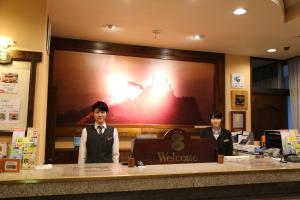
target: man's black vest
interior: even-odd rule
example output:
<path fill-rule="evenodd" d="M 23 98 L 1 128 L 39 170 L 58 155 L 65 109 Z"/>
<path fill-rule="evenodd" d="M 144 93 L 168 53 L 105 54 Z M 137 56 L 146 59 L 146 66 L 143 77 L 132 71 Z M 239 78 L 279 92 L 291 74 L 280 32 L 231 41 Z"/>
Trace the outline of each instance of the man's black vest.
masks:
<path fill-rule="evenodd" d="M 107 126 L 103 134 L 98 134 L 97 130 L 95 129 L 94 125 L 89 125 L 91 126 L 86 127 L 87 133 L 86 150 L 87 148 L 86 157 L 86 163 L 111 163 L 113 162 L 112 157 L 112 148 L 114 141 L 114 136 L 113 138 L 114 132 L 114 128 L 110 126 Z"/>

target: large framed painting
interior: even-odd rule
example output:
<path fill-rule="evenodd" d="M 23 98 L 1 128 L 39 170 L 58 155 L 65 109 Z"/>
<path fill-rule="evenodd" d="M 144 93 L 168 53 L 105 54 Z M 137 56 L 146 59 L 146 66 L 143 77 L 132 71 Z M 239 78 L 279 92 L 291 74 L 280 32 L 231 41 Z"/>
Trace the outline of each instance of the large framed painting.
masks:
<path fill-rule="evenodd" d="M 169 125 L 182 126 L 209 125 L 209 114 L 214 110 L 225 111 L 225 77 L 224 54 L 149 47 L 71 39 L 53 37 L 51 44 L 47 125 L 52 130 L 56 127 L 80 127 L 93 122 L 91 107 L 96 101 L 105 101 L 109 106 L 110 110 L 107 120 L 109 124 L 126 126 Z"/>
<path fill-rule="evenodd" d="M 110 111 L 106 122 L 112 124 L 187 124 L 191 125 L 204 124 L 208 124 L 208 117 L 210 113 L 214 108 L 214 86 L 215 66 L 210 63 L 170 60 L 117 55 L 97 54 L 82 52 L 76 52 L 59 50 L 55 52 L 55 59 L 53 67 L 53 82 L 57 89 L 56 107 L 57 109 L 57 125 L 76 124 L 85 124 L 92 123 L 93 119 L 91 111 L 91 105 L 97 101 L 104 101 L 109 105 Z"/>

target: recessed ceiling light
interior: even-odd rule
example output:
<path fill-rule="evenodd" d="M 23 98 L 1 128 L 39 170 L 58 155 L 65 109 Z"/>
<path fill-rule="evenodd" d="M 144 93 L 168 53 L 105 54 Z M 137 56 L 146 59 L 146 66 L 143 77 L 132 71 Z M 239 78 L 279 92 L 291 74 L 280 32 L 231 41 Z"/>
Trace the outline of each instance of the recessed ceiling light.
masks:
<path fill-rule="evenodd" d="M 199 34 L 195 34 L 194 36 L 193 34 L 193 39 L 196 40 L 201 40 L 205 37 L 204 36 Z"/>
<path fill-rule="evenodd" d="M 247 10 L 243 8 L 238 8 L 234 10 L 233 9 L 233 14 L 237 15 L 241 15 L 246 14 Z"/>
<path fill-rule="evenodd" d="M 273 48 L 269 49 L 266 51 L 271 53 L 273 52 L 276 52 L 277 50 Z"/>

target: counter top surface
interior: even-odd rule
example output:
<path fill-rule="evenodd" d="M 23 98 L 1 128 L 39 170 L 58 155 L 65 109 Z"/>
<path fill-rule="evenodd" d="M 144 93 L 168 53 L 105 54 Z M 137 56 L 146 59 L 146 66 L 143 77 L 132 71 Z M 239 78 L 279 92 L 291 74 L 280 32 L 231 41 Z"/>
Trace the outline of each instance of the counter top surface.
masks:
<path fill-rule="evenodd" d="M 253 173 L 258 173 L 282 171 L 296 171 L 300 172 L 300 163 L 282 163 L 277 160 L 269 158 L 262 158 L 258 159 L 252 158 L 248 159 L 230 158 L 225 158 L 224 164 L 212 163 L 180 164 L 156 165 L 151 165 L 140 167 L 129 168 L 126 166 L 119 164 L 91 164 L 79 165 L 75 164 L 55 165 L 50 169 L 45 169 L 21 170 L 20 173 L 0 173 L 0 184 L 19 183 L 35 183 L 44 182 L 77 181 L 103 180 L 114 179 L 138 179 L 156 177 L 170 177 L 203 175 L 230 174 Z"/>

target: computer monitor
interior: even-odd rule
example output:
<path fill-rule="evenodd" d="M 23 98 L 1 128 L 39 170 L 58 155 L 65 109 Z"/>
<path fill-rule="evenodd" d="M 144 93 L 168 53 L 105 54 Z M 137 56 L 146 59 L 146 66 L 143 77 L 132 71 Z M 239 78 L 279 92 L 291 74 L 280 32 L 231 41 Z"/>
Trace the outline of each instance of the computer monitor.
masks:
<path fill-rule="evenodd" d="M 80 137 L 74 137 L 73 143 L 74 147 L 75 148 L 79 148 L 80 146 Z"/>
<path fill-rule="evenodd" d="M 280 149 L 281 154 L 282 152 L 282 145 L 281 134 L 279 130 L 267 130 L 264 132 L 265 134 L 266 147 L 267 149 L 272 148 L 276 148 Z"/>

